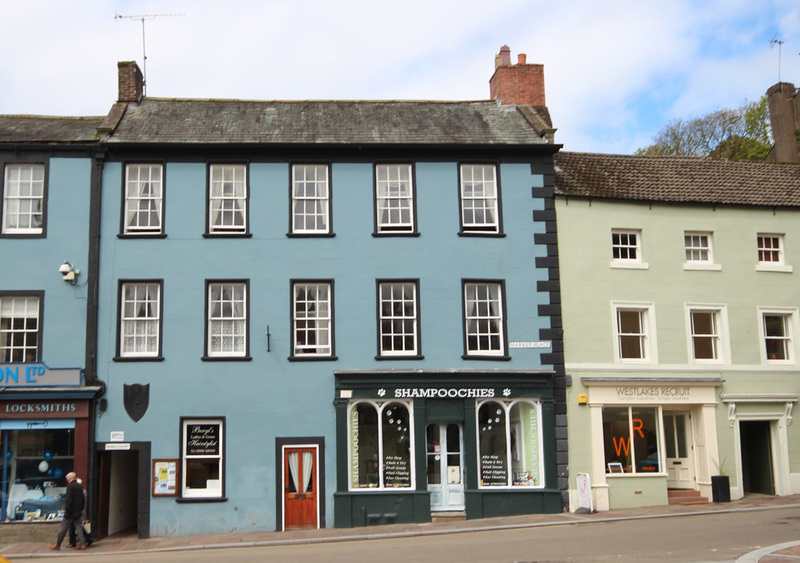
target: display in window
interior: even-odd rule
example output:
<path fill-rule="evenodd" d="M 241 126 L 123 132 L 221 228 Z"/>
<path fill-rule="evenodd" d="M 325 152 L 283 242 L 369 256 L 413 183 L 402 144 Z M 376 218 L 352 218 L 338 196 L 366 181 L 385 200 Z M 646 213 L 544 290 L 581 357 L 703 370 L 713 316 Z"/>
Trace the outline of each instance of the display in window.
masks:
<path fill-rule="evenodd" d="M 603 426 L 606 469 L 607 473 L 618 473 L 621 466 L 623 473 L 653 473 L 661 471 L 661 460 L 659 442 L 658 416 L 655 408 L 641 407 L 608 407 L 603 409 Z"/>
<path fill-rule="evenodd" d="M 478 416 L 480 485 L 484 487 L 543 487 L 543 479 L 541 465 L 540 412 L 537 404 L 529 401 L 504 402 L 490 401 L 482 404 L 478 411 Z"/>
<path fill-rule="evenodd" d="M 376 404 L 363 402 L 352 405 L 350 413 L 350 448 L 351 452 L 350 473 L 351 488 L 412 488 L 412 468 L 410 418 L 408 407 L 401 403 Z"/>
<path fill-rule="evenodd" d="M 74 468 L 74 429 L 52 429 L 50 430 L 5 430 L 1 432 L 3 453 L 2 510 L 3 519 L 7 521 L 36 521 L 60 519 L 63 515 L 62 508 L 67 483 L 65 477 Z"/>

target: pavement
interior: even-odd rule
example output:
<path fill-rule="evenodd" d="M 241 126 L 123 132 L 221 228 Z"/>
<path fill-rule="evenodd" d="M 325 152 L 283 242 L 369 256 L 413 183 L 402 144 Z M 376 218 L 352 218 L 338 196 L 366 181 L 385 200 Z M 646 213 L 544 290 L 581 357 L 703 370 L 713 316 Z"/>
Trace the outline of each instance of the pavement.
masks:
<path fill-rule="evenodd" d="M 800 509 L 800 495 L 774 496 L 753 494 L 727 503 L 717 503 L 664 506 L 611 510 L 606 512 L 541 514 L 455 521 L 439 521 L 430 523 L 400 524 L 353 528 L 327 528 L 316 530 L 297 530 L 281 532 L 265 532 L 187 536 L 171 536 L 140 539 L 133 533 L 122 533 L 103 538 L 84 551 L 77 551 L 67 547 L 66 540 L 60 551 L 52 551 L 46 542 L 0 545 L 0 562 L 5 558 L 10 560 L 27 558 L 60 557 L 67 555 L 110 555 L 115 554 L 283 545 L 410 537 L 481 531 L 619 521 L 625 520 L 673 517 L 686 517 L 694 515 L 781 509 Z M 800 537 L 797 541 L 763 547 L 740 557 L 736 563 L 800 563 Z"/>

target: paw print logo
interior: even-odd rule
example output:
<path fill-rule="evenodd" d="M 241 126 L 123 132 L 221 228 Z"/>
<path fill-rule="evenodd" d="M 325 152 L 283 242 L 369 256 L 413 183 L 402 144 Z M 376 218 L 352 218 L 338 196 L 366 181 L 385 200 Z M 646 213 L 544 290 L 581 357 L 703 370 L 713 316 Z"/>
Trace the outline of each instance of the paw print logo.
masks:
<path fill-rule="evenodd" d="M 386 393 L 386 390 L 382 388 L 378 390 L 377 393 L 379 397 L 384 397 Z"/>
<path fill-rule="evenodd" d="M 504 388 L 502 392 L 503 396 L 505 397 L 509 397 L 511 394 L 512 393 L 510 388 Z"/>

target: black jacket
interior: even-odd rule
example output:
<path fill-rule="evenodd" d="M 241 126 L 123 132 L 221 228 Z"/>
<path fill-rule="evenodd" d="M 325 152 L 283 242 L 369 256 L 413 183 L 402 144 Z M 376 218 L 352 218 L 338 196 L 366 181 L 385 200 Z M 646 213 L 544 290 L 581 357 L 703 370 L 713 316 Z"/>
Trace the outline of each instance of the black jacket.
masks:
<path fill-rule="evenodd" d="M 75 480 L 74 480 L 68 484 L 66 491 L 65 504 L 64 503 L 65 516 L 73 518 L 81 518 L 84 507 L 84 495 L 82 486 Z"/>

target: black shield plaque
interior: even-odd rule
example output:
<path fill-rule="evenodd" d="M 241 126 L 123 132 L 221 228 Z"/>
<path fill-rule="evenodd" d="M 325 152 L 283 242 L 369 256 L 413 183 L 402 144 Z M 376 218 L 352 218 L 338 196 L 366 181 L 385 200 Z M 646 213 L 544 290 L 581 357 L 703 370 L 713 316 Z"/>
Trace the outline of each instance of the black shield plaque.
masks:
<path fill-rule="evenodd" d="M 138 422 L 143 417 L 147 410 L 149 405 L 149 384 L 124 384 L 124 405 L 127 413 L 134 422 Z"/>

